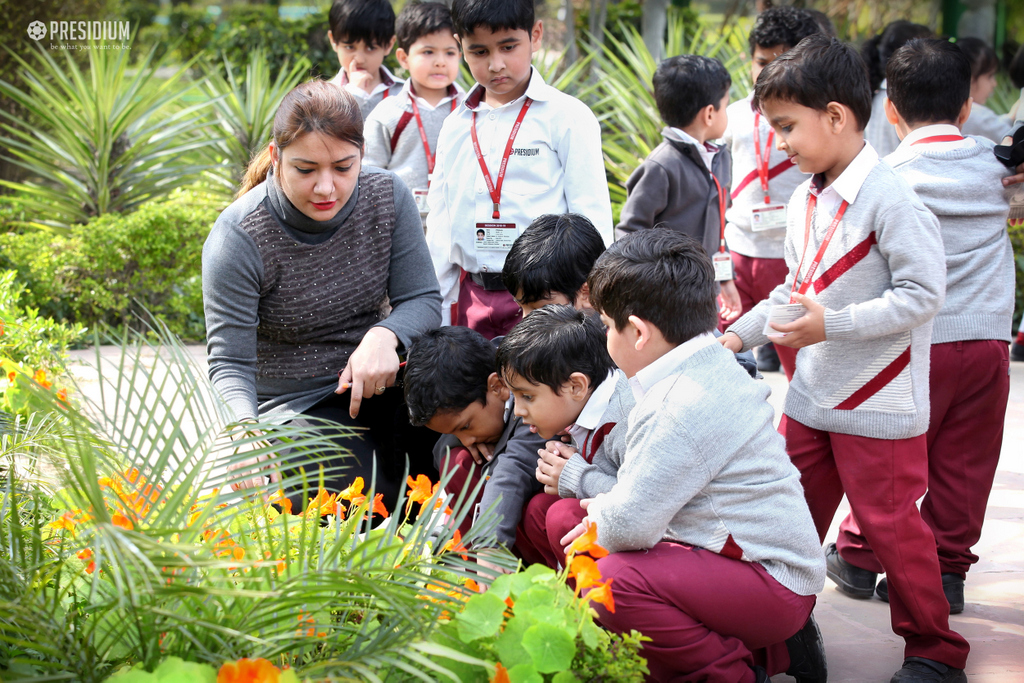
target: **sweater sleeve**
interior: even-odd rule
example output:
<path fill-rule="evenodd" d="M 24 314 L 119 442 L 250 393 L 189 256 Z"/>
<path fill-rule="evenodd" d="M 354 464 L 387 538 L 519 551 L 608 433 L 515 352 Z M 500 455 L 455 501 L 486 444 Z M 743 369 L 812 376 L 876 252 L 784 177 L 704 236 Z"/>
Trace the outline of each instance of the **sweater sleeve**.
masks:
<path fill-rule="evenodd" d="M 897 202 L 876 219 L 875 229 L 879 251 L 886 260 L 891 274 L 891 287 L 879 297 L 864 302 L 848 305 L 838 310 L 825 310 L 825 333 L 828 340 L 864 340 L 911 330 L 927 322 L 938 313 L 944 303 L 946 274 L 944 249 L 937 218 L 918 202 Z"/>
<path fill-rule="evenodd" d="M 366 119 L 364 125 L 364 133 L 365 151 L 362 164 L 385 169 L 390 168 L 391 156 L 391 134 L 381 117 L 376 115 L 381 107 L 377 106 Z"/>
<path fill-rule="evenodd" d="M 560 497 L 586 499 L 610 491 L 617 481 L 618 466 L 621 461 L 621 452 L 624 448 L 624 438 L 628 424 L 623 420 L 610 430 L 607 436 L 595 452 L 592 463 L 588 463 L 580 454 L 576 453 L 566 462 L 559 479 L 558 489 Z"/>
<path fill-rule="evenodd" d="M 620 221 L 616 229 L 616 238 L 619 239 L 638 230 L 654 227 L 656 216 L 663 212 L 668 204 L 669 182 L 668 174 L 660 164 L 645 161 L 633 173 L 627 182 L 628 195 L 621 212 Z"/>
<path fill-rule="evenodd" d="M 520 420 L 507 442 L 504 450 L 494 456 L 498 459 L 492 467 L 491 474 L 483 490 L 480 506 L 480 511 L 486 511 L 496 504 L 496 510 L 499 516 L 497 531 L 497 542 L 510 549 L 516 540 L 516 530 L 522 515 L 522 509 L 531 496 L 542 488 L 535 476 L 539 449 L 544 447 L 545 439 L 530 432 L 529 426 Z"/>
<path fill-rule="evenodd" d="M 388 329 L 395 333 L 403 347 L 407 349 L 418 336 L 439 326 L 441 322 L 440 305 L 441 299 L 423 232 L 420 216 L 411 193 L 399 177 L 393 176 L 396 223 L 392 238 L 388 292 L 392 309 L 390 316 L 376 325 Z"/>
<path fill-rule="evenodd" d="M 263 264 L 255 243 L 225 213 L 219 218 L 204 245 L 202 257 L 202 286 L 207 335 L 209 375 L 216 390 L 232 409 L 238 420 L 255 419 L 258 413 L 256 386 L 256 370 L 258 311 Z"/>
<path fill-rule="evenodd" d="M 590 219 L 607 245 L 613 241 L 612 213 L 603 157 L 600 126 L 596 118 L 586 105 L 579 103 L 581 110 L 580 115 L 566 127 L 557 145 L 557 153 L 563 169 L 567 211 L 585 216 Z"/>

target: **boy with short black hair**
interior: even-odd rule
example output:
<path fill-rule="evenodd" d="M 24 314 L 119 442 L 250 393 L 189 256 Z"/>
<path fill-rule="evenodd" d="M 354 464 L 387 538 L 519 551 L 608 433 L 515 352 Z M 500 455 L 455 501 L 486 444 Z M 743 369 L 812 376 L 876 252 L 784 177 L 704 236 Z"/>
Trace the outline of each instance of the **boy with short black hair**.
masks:
<path fill-rule="evenodd" d="M 1009 389 L 1008 354 L 1014 305 L 1014 258 L 1007 230 L 1010 191 L 999 182 L 1010 172 L 992 154 L 994 143 L 984 137 L 963 137 L 959 129 L 971 112 L 972 65 L 957 45 L 941 39 L 917 39 L 900 48 L 887 63 L 888 99 L 885 113 L 903 142 L 886 160 L 903 177 L 938 220 L 944 245 L 947 280 L 945 304 L 934 319 L 930 351 L 930 419 L 927 434 L 928 462 L 928 489 L 920 506 L 922 518 L 935 535 L 944 591 L 953 615 L 964 608 L 963 586 L 967 570 L 979 559 L 970 549 L 980 538 L 986 507 L 999 458 Z M 875 591 L 875 580 L 882 567 L 851 516 L 841 525 L 835 561 L 853 582 L 840 588 L 858 597 L 874 593 L 888 599 L 888 582 L 884 578 Z"/>
<path fill-rule="evenodd" d="M 395 41 L 395 14 L 389 0 L 335 0 L 330 8 L 328 38 L 338 57 L 341 69 L 330 82 L 352 94 L 359 104 L 364 119 L 384 98 L 398 94 L 402 87 L 402 81 L 396 78 L 383 64 L 384 58 L 390 53 Z"/>
<path fill-rule="evenodd" d="M 400 65 L 410 73 L 399 95 L 382 100 L 366 118 L 364 127 L 365 149 L 363 163 L 391 170 L 402 179 L 412 191 L 424 223 L 428 208 L 426 200 L 437 147 L 437 140 L 443 122 L 461 101 L 462 92 L 454 82 L 459 71 L 459 50 L 450 13 L 446 5 L 436 2 L 413 2 L 405 6 L 398 16 L 396 24 L 397 47 L 396 57 Z"/>
<path fill-rule="evenodd" d="M 720 282 L 723 317 L 730 321 L 740 314 L 740 300 L 733 278 L 731 262 L 725 246 L 725 210 L 728 198 L 726 193 L 731 181 L 731 162 L 728 149 L 709 142 L 722 137 L 728 125 L 727 110 L 731 77 L 719 60 L 696 55 L 682 55 L 663 60 L 653 76 L 654 97 L 666 128 L 662 131 L 664 138 L 627 180 L 627 196 L 616 231 L 618 238 L 636 231 L 663 225 L 695 238 L 716 261 L 716 279 Z"/>
<path fill-rule="evenodd" d="M 516 239 L 506 257 L 502 272 L 502 282 L 523 311 L 524 316 L 548 304 L 564 304 L 591 314 L 586 279 L 593 264 L 605 249 L 604 241 L 590 220 L 582 215 L 568 213 L 560 215 L 550 214 L 543 215 L 534 220 L 523 234 Z"/>
<path fill-rule="evenodd" d="M 774 135 L 769 124 L 752 106 L 753 91 L 745 98 L 730 104 L 727 111 L 729 124 L 722 141 L 730 151 L 736 182 L 731 191 L 732 202 L 726 213 L 726 242 L 731 254 L 737 288 L 743 313 L 750 310 L 784 280 L 788 272 L 783 251 L 786 223 L 786 207 L 793 192 L 806 178 L 774 144 Z M 806 36 L 820 32 L 820 24 L 808 10 L 786 6 L 770 7 L 759 14 L 749 35 L 752 79 L 755 83 L 760 72 L 778 56 L 794 47 Z M 788 378 L 792 378 L 795 350 L 766 344 L 758 352 L 759 370 L 778 371 L 780 362 Z"/>
<path fill-rule="evenodd" d="M 497 503 L 498 518 L 497 541 L 512 551 L 514 547 L 527 562 L 540 562 L 540 556 L 516 533 L 524 505 L 542 487 L 534 476 L 538 450 L 544 446 L 544 440 L 512 412 L 509 390 L 496 372 L 494 345 L 477 332 L 463 327 L 445 327 L 423 334 L 408 351 L 404 379 L 406 400 L 412 424 L 425 426 L 444 435 L 435 446 L 435 462 L 442 474 L 457 470 L 446 487 L 447 494 L 458 496 L 463 490 L 469 496 L 482 476 L 487 480 L 478 497 L 478 510 L 484 512 Z M 460 531 L 468 531 L 476 517 L 470 514 L 460 526 Z"/>
<path fill-rule="evenodd" d="M 583 503 L 597 529 L 598 543 L 612 554 L 597 561 L 602 576 L 613 580 L 614 614 L 595 604 L 602 624 L 616 632 L 640 631 L 653 640 L 642 649 L 654 680 L 766 681 L 766 673 L 787 671 L 802 681 L 825 681 L 826 665 L 820 634 L 810 614 L 825 577 L 824 560 L 799 482 L 799 474 L 786 456 L 783 440 L 774 427 L 768 386 L 750 380 L 715 340 L 717 287 L 711 261 L 698 242 L 673 230 L 642 230 L 614 243 L 599 259 L 589 279 L 592 300 L 608 327 L 607 346 L 612 358 L 628 377 L 637 403 L 629 415 L 624 457 L 611 490 Z M 584 530 L 579 526 L 561 540 L 567 544 Z"/>
<path fill-rule="evenodd" d="M 548 440 L 537 462 L 536 475 L 545 492 L 532 498 L 524 511 L 522 528 L 535 547 L 541 548 L 546 565 L 557 568 L 565 557 L 558 540 L 585 516 L 577 501 L 611 489 L 622 458 L 627 416 L 635 403 L 624 374 L 617 370 L 607 351 L 603 327 L 595 318 L 569 306 L 550 304 L 533 311 L 502 340 L 497 357 L 498 372 L 515 399 L 515 413 L 539 435 Z M 567 445 L 558 438 L 566 435 L 572 439 Z"/>
<path fill-rule="evenodd" d="M 477 82 L 457 111 L 445 120 L 438 142 L 438 155 L 428 200 L 427 240 L 444 300 L 442 310 L 443 323 L 469 326 L 490 338 L 504 334 L 522 317 L 518 305 L 504 287 L 501 274 L 506 255 L 515 240 L 538 215 L 571 212 L 589 217 L 606 243 L 612 239 L 611 209 L 604 169 L 600 127 L 595 116 L 584 103 L 548 85 L 531 65 L 532 56 L 541 46 L 543 23 L 535 21 L 533 0 L 453 0 L 451 13 L 467 64 Z"/>
<path fill-rule="evenodd" d="M 767 66 L 756 82 L 754 101 L 775 130 L 779 146 L 812 178 L 795 191 L 789 205 L 785 253 L 790 275 L 771 295 L 729 328 L 721 340 L 733 352 L 771 341 L 802 350 L 796 356 L 797 371 L 787 393 L 780 431 L 785 435 L 787 451 L 801 473 L 803 487 L 821 541 L 845 492 L 864 537 L 870 542 L 889 579 L 893 628 L 906 639 L 905 662 L 892 681 L 961 681 L 969 647 L 964 639 L 949 628 L 934 541 L 915 504 L 927 486 L 928 372 L 932 319 L 941 308 L 945 291 L 945 261 L 938 223 L 902 178 L 865 143 L 863 130 L 871 110 L 871 94 L 865 66 L 853 49 L 837 40 L 814 34 Z M 840 573 L 834 552 L 827 555 L 830 571 Z"/>

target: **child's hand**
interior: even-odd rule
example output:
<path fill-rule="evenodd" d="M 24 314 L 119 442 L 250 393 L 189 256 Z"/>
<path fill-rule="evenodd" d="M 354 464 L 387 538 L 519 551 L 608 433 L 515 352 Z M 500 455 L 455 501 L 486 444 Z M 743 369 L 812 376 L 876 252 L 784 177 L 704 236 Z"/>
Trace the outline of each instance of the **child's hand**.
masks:
<path fill-rule="evenodd" d="M 740 353 L 743 347 L 743 343 L 739 336 L 732 332 L 727 332 L 717 339 L 720 344 L 733 353 Z"/>
<path fill-rule="evenodd" d="M 476 464 L 481 465 L 492 460 L 494 452 L 495 444 L 485 443 L 477 443 L 472 445 L 467 445 L 463 444 L 466 449 L 470 454 Z"/>
<path fill-rule="evenodd" d="M 773 328 L 785 333 L 785 336 L 775 335 L 767 335 L 773 343 L 792 348 L 800 349 L 826 340 L 824 314 L 825 308 L 813 299 L 802 294 L 794 294 L 793 299 L 795 303 L 803 304 L 808 312 L 792 323 L 784 324 L 773 324 Z"/>
<path fill-rule="evenodd" d="M 562 538 L 559 542 L 563 549 L 567 548 L 572 542 L 586 531 L 586 527 L 589 522 L 589 516 L 587 516 L 576 526 Z M 580 500 L 580 506 L 586 511 L 592 502 L 597 498 L 586 499 Z M 599 496 L 605 494 L 598 494 Z"/>
<path fill-rule="evenodd" d="M 572 448 L 560 442 L 551 441 L 546 444 L 546 449 L 538 449 L 539 459 L 535 475 L 538 481 L 544 485 L 544 492 L 551 495 L 558 495 L 558 483 L 561 472 L 567 461 L 576 451 Z"/>
<path fill-rule="evenodd" d="M 742 306 L 739 294 L 734 280 L 720 281 L 720 294 L 719 298 L 720 310 L 720 316 L 727 321 L 732 321 L 739 317 L 742 311 Z"/>
<path fill-rule="evenodd" d="M 370 85 L 373 79 L 373 74 L 368 71 L 360 69 L 353 69 L 348 74 L 349 83 L 368 93 L 370 92 Z"/>

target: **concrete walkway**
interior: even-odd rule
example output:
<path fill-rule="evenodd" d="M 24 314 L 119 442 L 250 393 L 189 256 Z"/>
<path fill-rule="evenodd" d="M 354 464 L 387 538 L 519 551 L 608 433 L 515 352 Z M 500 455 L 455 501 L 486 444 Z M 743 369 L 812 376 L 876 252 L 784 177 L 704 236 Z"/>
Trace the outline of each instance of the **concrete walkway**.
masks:
<path fill-rule="evenodd" d="M 989 504 L 983 536 L 974 551 L 982 558 L 969 574 L 966 585 L 966 608 L 962 614 L 951 617 L 952 626 L 970 641 L 972 649 L 967 669 L 971 681 L 990 683 L 1024 683 L 1024 364 L 1011 364 L 1011 392 L 1001 461 Z M 887 682 L 903 661 L 903 641 L 891 632 L 888 605 L 878 600 L 854 600 L 840 594 L 829 581 L 818 600 L 815 614 L 825 639 L 831 683 Z M 88 366 L 95 360 L 95 350 L 73 352 L 72 369 L 84 394 L 98 393 L 95 371 Z M 772 388 L 771 401 L 779 418 L 787 383 L 782 373 L 770 373 L 765 380 Z M 834 541 L 838 524 L 849 509 L 844 500 L 828 537 Z M 205 350 L 201 345 L 188 348 L 200 366 L 205 366 Z M 116 362 L 119 354 L 116 348 L 102 348 L 104 362 Z M 772 677 L 776 683 L 794 680 L 786 675 Z M 751 614 L 751 618 L 771 618 L 767 615 Z"/>

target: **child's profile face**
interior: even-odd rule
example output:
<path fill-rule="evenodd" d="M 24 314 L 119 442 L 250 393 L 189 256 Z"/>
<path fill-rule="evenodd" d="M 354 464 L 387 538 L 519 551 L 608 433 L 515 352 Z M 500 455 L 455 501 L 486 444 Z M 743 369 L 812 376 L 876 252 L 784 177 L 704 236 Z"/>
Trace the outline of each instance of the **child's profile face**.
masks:
<path fill-rule="evenodd" d="M 525 92 L 530 80 L 532 54 L 540 48 L 543 30 L 541 22 L 537 20 L 531 31 L 505 29 L 495 32 L 482 24 L 460 38 L 466 62 L 475 80 L 486 89 L 486 102 L 501 105 L 515 100 Z"/>
<path fill-rule="evenodd" d="M 394 36 L 387 44 L 368 43 L 362 39 L 353 41 L 345 38 L 336 42 L 329 32 L 328 33 L 332 48 L 336 53 L 341 67 L 346 73 L 350 80 L 354 80 L 353 75 L 365 74 L 371 83 L 376 84 L 379 80 L 380 68 L 384 59 L 390 52 L 395 41 Z"/>
<path fill-rule="evenodd" d="M 475 401 L 459 411 L 437 413 L 424 425 L 435 432 L 456 436 L 464 447 L 471 448 L 481 444 L 495 444 L 501 437 L 505 426 L 504 413 L 505 405 L 509 397 L 509 390 L 494 372 L 488 380 L 488 389 L 485 403 Z"/>
<path fill-rule="evenodd" d="M 624 329 L 618 329 L 614 320 L 602 312 L 600 315 L 602 323 L 606 326 L 607 349 L 616 366 L 624 372 L 627 377 L 632 377 L 644 366 L 635 347 L 639 336 L 634 326 L 628 321 Z"/>
<path fill-rule="evenodd" d="M 996 89 L 997 83 L 996 72 L 994 71 L 987 74 L 980 74 L 977 78 L 972 79 L 970 95 L 976 104 L 983 105 Z"/>
<path fill-rule="evenodd" d="M 823 173 L 837 165 L 835 138 L 836 131 L 833 118 L 828 112 L 816 110 L 793 102 L 778 100 L 768 100 L 762 103 L 762 115 L 766 117 L 776 134 L 776 147 L 787 154 L 791 162 L 797 165 L 802 173 L 809 174 Z"/>
<path fill-rule="evenodd" d="M 727 112 L 729 101 L 729 94 L 728 91 L 718 104 L 717 109 L 713 110 L 711 123 L 706 134 L 706 139 L 712 140 L 720 138 L 724 135 L 728 127 L 728 116 Z"/>
<path fill-rule="evenodd" d="M 407 70 L 418 95 L 422 95 L 427 91 L 445 91 L 457 79 L 459 67 L 459 51 L 458 44 L 453 34 L 448 31 L 438 31 L 418 38 L 409 48 L 408 52 L 400 48 L 396 52 L 396 57 L 400 65 Z"/>
<path fill-rule="evenodd" d="M 574 302 L 570 300 L 562 292 L 550 292 L 540 299 L 535 301 L 527 302 L 522 301 L 522 292 L 520 289 L 514 297 L 515 301 L 520 307 L 524 318 L 532 312 L 550 304 L 574 306 Z"/>
<path fill-rule="evenodd" d="M 755 84 L 758 77 L 762 70 L 775 59 L 790 48 L 790 46 L 781 44 L 773 46 L 767 47 L 755 45 L 752 56 L 751 69 L 752 80 Z"/>
<path fill-rule="evenodd" d="M 558 393 L 545 384 L 535 384 L 512 372 L 507 372 L 506 381 L 515 400 L 515 414 L 530 426 L 530 431 L 546 439 L 551 439 L 564 432 L 579 416 L 589 396 L 589 382 L 580 392 L 579 387 L 574 387 L 572 381 L 563 384 Z M 573 373 L 574 376 L 586 377 L 581 373 Z"/>

